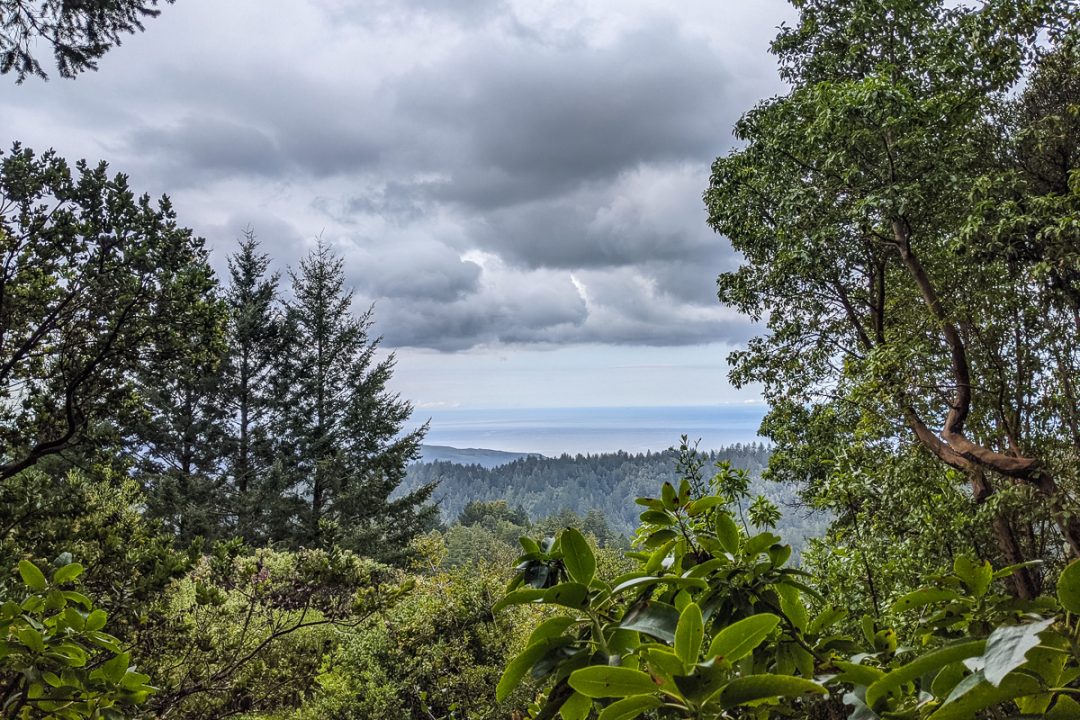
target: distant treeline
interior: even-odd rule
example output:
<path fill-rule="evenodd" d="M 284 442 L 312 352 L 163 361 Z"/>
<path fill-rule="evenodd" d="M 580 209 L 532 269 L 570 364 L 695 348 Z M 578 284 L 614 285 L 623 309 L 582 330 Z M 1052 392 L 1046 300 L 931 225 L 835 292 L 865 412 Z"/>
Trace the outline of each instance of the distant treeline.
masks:
<path fill-rule="evenodd" d="M 470 501 L 505 500 L 511 508 L 520 508 L 531 519 L 545 518 L 569 509 L 582 515 L 591 510 L 600 510 L 614 531 L 629 536 L 639 524 L 638 515 L 643 509 L 634 503 L 635 498 L 654 494 L 663 481 L 677 481 L 679 474 L 677 467 L 678 451 L 673 450 L 635 454 L 624 452 L 569 456 L 565 454 L 558 458 L 530 457 L 492 468 L 441 461 L 412 464 L 398 492 L 405 492 L 438 482 L 434 495 L 445 524 L 455 521 Z M 750 489 L 754 495 L 765 495 L 785 513 L 779 524 L 780 534 L 798 547 L 804 538 L 823 534 L 827 523 L 824 516 L 801 507 L 792 486 L 763 482 L 760 477 L 768 462 L 769 449 L 761 443 L 736 444 L 720 450 L 701 454 L 705 462 L 704 473 L 709 477 L 716 462 L 728 462 L 733 467 L 747 470 L 753 479 Z"/>

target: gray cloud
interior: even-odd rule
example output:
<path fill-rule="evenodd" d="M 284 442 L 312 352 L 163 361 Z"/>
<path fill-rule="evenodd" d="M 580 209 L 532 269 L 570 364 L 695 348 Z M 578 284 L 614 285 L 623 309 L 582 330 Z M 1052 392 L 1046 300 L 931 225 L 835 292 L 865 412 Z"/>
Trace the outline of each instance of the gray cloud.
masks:
<path fill-rule="evenodd" d="M 362 5 L 320 0 L 267 10 L 261 0 L 184 0 L 104 60 L 101 72 L 67 84 L 27 85 L 0 98 L 0 111 L 12 133 L 42 147 L 53 145 L 70 157 L 106 157 L 132 177 L 133 188 L 172 193 L 180 218 L 212 243 L 219 272 L 243 227 L 252 225 L 279 269 L 294 265 L 320 233 L 343 253 L 359 308 L 372 301 L 387 345 L 459 350 L 477 346 L 603 344 L 675 346 L 745 339 L 748 324 L 716 305 L 714 276 L 734 262 L 726 242 L 705 228 L 701 200 L 712 158 L 726 150 L 737 113 L 774 88 L 763 44 L 782 17 L 779 0 L 748 6 L 674 5 L 656 0 L 537 4 L 514 0 L 382 0 Z"/>

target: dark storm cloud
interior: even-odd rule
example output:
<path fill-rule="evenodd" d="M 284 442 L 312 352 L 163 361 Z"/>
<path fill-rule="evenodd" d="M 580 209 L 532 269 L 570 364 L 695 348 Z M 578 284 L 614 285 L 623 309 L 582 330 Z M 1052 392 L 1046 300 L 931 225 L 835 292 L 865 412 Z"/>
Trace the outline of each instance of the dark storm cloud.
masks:
<path fill-rule="evenodd" d="M 429 186 L 435 197 L 483 210 L 562 195 L 588 182 L 609 181 L 622 171 L 646 163 L 707 156 L 726 145 L 726 134 L 715 123 L 727 101 L 728 76 L 722 62 L 710 48 L 670 26 L 655 26 L 625 35 L 610 47 L 594 47 L 578 43 L 565 46 L 500 39 L 475 46 L 451 62 L 408 74 L 397 85 L 395 110 L 419 126 L 437 129 L 436 138 L 452 140 L 446 181 Z"/>
<path fill-rule="evenodd" d="M 320 234 L 343 253 L 360 308 L 372 301 L 387 344 L 457 350 L 483 345 L 584 343 L 682 345 L 745 339 L 748 326 L 715 303 L 714 276 L 734 263 L 728 245 L 705 227 L 701 199 L 712 158 L 727 150 L 736 115 L 771 90 L 771 68 L 761 62 L 762 41 L 751 55 L 728 27 L 757 27 L 747 19 L 757 12 L 768 36 L 781 17 L 778 2 L 713 7 L 635 0 L 609 7 L 601 3 L 529 3 L 510 0 L 380 0 L 367 4 L 320 0 L 268 10 L 264 0 L 184 0 L 106 58 L 100 71 L 61 88 L 58 82 L 22 89 L 0 98 L 0 114 L 18 136 L 44 138 L 70 157 L 106 157 L 132 176 L 134 188 L 172 193 L 182 220 L 212 243 L 219 272 L 244 227 L 251 224 L 279 270 L 293 266 Z"/>

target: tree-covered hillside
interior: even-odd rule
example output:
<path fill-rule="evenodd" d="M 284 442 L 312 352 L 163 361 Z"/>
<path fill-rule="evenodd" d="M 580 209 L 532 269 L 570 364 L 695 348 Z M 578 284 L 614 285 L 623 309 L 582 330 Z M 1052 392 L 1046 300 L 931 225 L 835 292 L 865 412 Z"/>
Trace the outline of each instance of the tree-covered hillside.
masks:
<path fill-rule="evenodd" d="M 438 483 L 434 495 L 445 523 L 456 520 L 469 502 L 503 500 L 511 507 L 522 509 L 529 518 L 536 519 L 548 517 L 568 509 L 583 515 L 591 510 L 600 510 L 614 531 L 630 535 L 638 525 L 641 508 L 634 499 L 648 495 L 666 481 L 676 483 L 681 476 L 676 448 L 661 452 L 638 454 L 622 452 L 552 458 L 533 456 L 493 468 L 442 461 L 416 463 L 409 467 L 408 474 L 398 491 L 407 491 Z M 828 516 L 819 512 L 811 512 L 800 503 L 791 486 L 763 481 L 760 476 L 768 462 L 769 450 L 760 443 L 735 445 L 702 455 L 706 476 L 719 463 L 727 462 L 734 468 L 746 470 L 751 480 L 750 492 L 752 496 L 764 495 L 784 513 L 777 527 L 785 540 L 800 547 L 805 539 L 823 534 Z"/>

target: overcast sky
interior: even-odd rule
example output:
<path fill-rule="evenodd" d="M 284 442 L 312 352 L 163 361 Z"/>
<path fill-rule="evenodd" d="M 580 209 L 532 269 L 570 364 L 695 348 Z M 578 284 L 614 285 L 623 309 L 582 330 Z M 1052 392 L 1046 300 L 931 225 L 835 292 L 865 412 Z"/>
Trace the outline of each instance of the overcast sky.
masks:
<path fill-rule="evenodd" d="M 68 158 L 102 159 L 131 176 L 134 189 L 172 196 L 180 220 L 209 241 L 218 269 L 244 227 L 250 225 L 281 268 L 294 264 L 320 235 L 342 253 L 359 308 L 375 302 L 377 330 L 399 358 L 394 387 L 421 408 L 704 404 L 757 401 L 754 390 L 734 391 L 726 381 L 725 356 L 756 331 L 747 321 L 717 304 L 715 275 L 735 262 L 727 242 L 707 229 L 702 199 L 712 159 L 732 148 L 731 126 L 756 100 L 782 91 L 767 47 L 779 24 L 794 17 L 787 3 L 771 0 L 682 1 L 318 0 L 181 0 L 104 58 L 98 73 L 15 86 L 9 75 L 0 80 L 0 135 L 40 150 L 52 146 Z"/>

